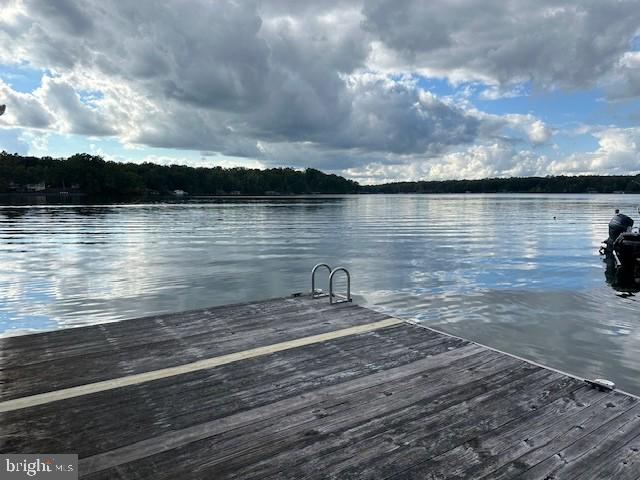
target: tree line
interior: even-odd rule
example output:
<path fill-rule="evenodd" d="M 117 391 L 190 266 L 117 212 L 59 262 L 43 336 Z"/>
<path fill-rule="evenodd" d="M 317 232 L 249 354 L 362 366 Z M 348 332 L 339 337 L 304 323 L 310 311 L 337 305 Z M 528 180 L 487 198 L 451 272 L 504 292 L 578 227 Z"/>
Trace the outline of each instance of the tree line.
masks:
<path fill-rule="evenodd" d="M 508 193 L 613 193 L 621 192 L 630 193 L 640 193 L 640 175 L 632 176 L 611 176 L 586 175 L 580 176 L 515 177 L 509 178 L 492 178 L 476 180 L 456 180 L 434 181 L 400 182 L 368 186 L 361 186 L 360 191 L 366 193 Z"/>
<path fill-rule="evenodd" d="M 0 192 L 6 193 L 27 191 L 36 189 L 38 184 L 46 186 L 46 191 L 77 191 L 85 194 L 99 196 L 166 194 L 180 190 L 192 195 L 241 194 L 264 194 L 357 193 L 359 185 L 355 182 L 333 174 L 327 174 L 312 168 L 300 171 L 289 168 L 255 169 L 214 167 L 210 168 L 175 165 L 166 166 L 149 163 L 136 164 L 107 161 L 100 157 L 87 154 L 77 154 L 65 159 L 28 157 L 2 152 L 0 156 Z"/>
<path fill-rule="evenodd" d="M 585 193 L 593 192 L 606 193 L 622 192 L 640 194 L 640 176 L 558 176 L 536 177 L 493 178 L 478 180 L 461 180 L 398 182 L 378 185 L 362 185 L 334 174 L 329 174 L 310 168 L 301 171 L 290 168 L 252 169 L 244 168 L 200 167 L 196 168 L 178 165 L 137 164 L 106 161 L 102 157 L 86 154 L 77 154 L 65 159 L 23 156 L 0 152 L 0 193 L 16 193 L 37 189 L 53 192 L 60 191 L 71 191 L 96 196 L 109 196 L 166 194 L 180 190 L 192 195 L 239 194 L 247 195 L 333 193 L 337 194 L 356 193 Z"/>

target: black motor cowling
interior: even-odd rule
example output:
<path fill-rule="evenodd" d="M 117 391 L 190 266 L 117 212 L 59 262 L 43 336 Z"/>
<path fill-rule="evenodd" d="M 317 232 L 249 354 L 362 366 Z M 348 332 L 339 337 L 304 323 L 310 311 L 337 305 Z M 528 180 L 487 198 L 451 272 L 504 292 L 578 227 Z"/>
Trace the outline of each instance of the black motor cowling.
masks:
<path fill-rule="evenodd" d="M 617 256 L 616 274 L 619 283 L 629 286 L 633 286 L 637 289 L 640 289 L 640 233 L 624 232 L 618 236 L 613 245 L 614 252 Z"/>
<path fill-rule="evenodd" d="M 611 220 L 609 223 L 609 239 L 608 239 L 611 244 L 616 241 L 620 234 L 626 232 L 634 223 L 633 219 L 626 215 L 619 213 L 617 213 Z"/>
<path fill-rule="evenodd" d="M 629 217 L 616 211 L 616 214 L 609 223 L 609 238 L 603 242 L 600 252 L 604 257 L 606 265 L 605 277 L 614 289 L 623 292 L 640 292 L 640 233 L 631 231 L 634 221 Z"/>

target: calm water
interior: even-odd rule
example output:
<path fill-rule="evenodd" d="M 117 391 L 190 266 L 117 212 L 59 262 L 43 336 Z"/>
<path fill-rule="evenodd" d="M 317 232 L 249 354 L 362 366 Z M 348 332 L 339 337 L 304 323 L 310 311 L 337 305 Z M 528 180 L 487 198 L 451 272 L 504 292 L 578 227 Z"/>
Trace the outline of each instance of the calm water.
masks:
<path fill-rule="evenodd" d="M 353 287 L 360 302 L 402 317 L 413 317 L 442 330 L 582 376 L 611 378 L 623 389 L 640 394 L 640 296 L 622 298 L 605 283 L 604 266 L 596 251 L 616 206 L 635 217 L 640 196 L 630 195 L 503 195 L 417 196 L 360 196 L 251 201 L 242 199 L 203 203 L 142 205 L 0 207 L 0 284 L 3 294 L 0 303 L 0 332 L 6 335 L 76 326 L 283 295 L 309 289 L 309 270 L 318 261 L 347 266 L 353 274 Z"/>

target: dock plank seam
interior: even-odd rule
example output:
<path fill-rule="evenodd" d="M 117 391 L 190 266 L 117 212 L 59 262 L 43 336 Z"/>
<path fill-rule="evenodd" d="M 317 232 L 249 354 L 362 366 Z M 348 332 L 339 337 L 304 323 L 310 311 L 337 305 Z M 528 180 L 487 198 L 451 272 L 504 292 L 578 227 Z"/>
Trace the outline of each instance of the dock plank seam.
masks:
<path fill-rule="evenodd" d="M 490 386 L 499 384 L 505 387 L 512 383 L 522 382 L 526 377 L 540 373 L 523 364 L 515 364 L 489 373 L 466 385 L 454 383 L 442 389 L 447 382 L 446 378 L 440 379 L 440 385 L 437 395 L 432 398 L 429 393 L 421 397 L 409 391 L 386 409 L 377 407 L 372 412 L 355 414 L 363 418 L 357 423 L 351 425 L 343 419 L 338 422 L 347 426 L 338 427 L 346 431 L 359 430 L 366 426 L 364 433 L 349 437 L 347 444 L 340 442 L 325 446 L 319 451 L 314 444 L 307 445 L 313 452 L 308 458 L 300 457 L 291 462 L 288 455 L 277 471 L 268 475 L 264 472 L 258 472 L 266 478 L 280 475 L 283 479 L 288 471 L 296 470 L 301 464 L 310 462 L 309 458 L 313 458 L 312 462 L 321 462 L 327 459 L 327 463 L 334 464 L 336 451 L 345 451 L 375 439 L 387 438 L 387 430 L 407 421 L 405 413 L 413 410 L 414 414 L 410 415 L 414 422 L 421 423 L 427 419 L 455 410 L 481 399 L 498 395 Z M 331 431 L 335 435 L 331 421 L 318 428 L 324 432 Z M 438 402 L 438 398 L 448 397 L 453 396 L 452 401 Z M 420 391 L 424 389 L 418 386 L 410 386 L 409 389 Z M 474 386 L 461 396 L 460 392 L 467 389 L 473 382 Z M 523 376 L 510 377 L 517 370 Z M 402 393 L 394 389 L 394 397 Z M 367 400 L 363 406 L 368 403 L 373 407 L 374 403 Z M 274 458 L 283 457 L 284 453 L 280 453 Z M 483 383 L 489 388 L 482 388 Z M 344 457 L 349 457 L 348 452 Z"/>
<path fill-rule="evenodd" d="M 607 420 L 592 430 L 576 438 L 562 448 L 519 473 L 522 476 L 526 476 L 528 473 L 550 461 L 551 459 L 582 442 L 592 435 L 597 435 L 600 430 L 605 430 L 618 422 L 634 410 L 636 410 L 636 419 L 640 414 L 640 407 L 638 403 L 634 403 L 617 415 Z M 603 437 L 598 438 L 598 442 L 594 445 L 590 446 L 585 452 L 581 453 L 566 464 L 576 465 L 582 457 L 586 457 L 591 451 L 596 451 L 599 446 L 605 444 L 608 439 L 613 436 L 617 431 L 611 434 L 607 434 Z M 612 448 L 605 448 L 605 450 L 596 454 L 596 458 L 609 453 Z M 640 432 L 624 443 L 625 444 L 640 436 Z M 621 430 L 627 424 L 626 420 L 619 429 Z M 565 464 L 564 462 L 561 466 L 562 468 Z M 620 450 L 615 448 L 614 451 Z M 596 461 L 593 465 L 597 465 Z"/>
<path fill-rule="evenodd" d="M 447 405 L 443 410 L 437 409 L 427 415 L 421 419 L 415 418 L 404 425 L 412 425 L 411 429 L 407 430 L 403 427 L 402 439 L 394 433 L 394 440 L 403 443 L 418 433 L 422 428 L 421 424 L 429 419 L 438 417 L 450 411 L 454 411 L 464 405 L 470 405 L 476 402 L 481 403 L 485 403 L 491 399 L 496 402 L 503 390 L 510 388 L 510 384 L 518 384 L 523 382 L 528 377 L 539 377 L 542 370 L 533 370 L 523 377 L 508 381 L 500 386 L 500 391 L 495 391 L 491 389 L 487 391 L 479 392 L 471 397 L 465 398 L 451 405 Z M 370 435 L 368 433 L 357 439 L 350 439 L 355 442 L 350 444 L 349 448 L 356 450 L 360 448 L 361 451 L 368 451 L 377 444 L 386 441 L 389 435 L 389 430 L 381 430 Z M 455 424 L 443 423 L 441 427 L 433 429 L 429 428 L 428 432 L 424 432 L 425 436 L 432 436 L 437 435 L 451 428 Z M 327 467 L 327 463 L 331 463 L 333 469 L 336 465 L 336 459 L 331 457 L 335 454 L 335 451 L 327 451 L 320 456 L 328 458 L 323 466 Z M 542 387 L 552 383 L 557 383 L 562 378 L 556 375 L 555 377 L 543 378 L 537 380 Z M 351 458 L 343 458 L 343 462 L 347 464 L 351 463 Z M 296 468 L 297 465 L 286 465 L 290 468 Z M 346 447 L 338 445 L 338 451 Z M 412 466 L 407 466 L 402 470 L 409 470 Z M 378 452 L 374 455 L 379 456 L 382 452 Z M 350 457 L 347 452 L 343 457 Z M 381 458 L 378 460 L 383 463 L 384 459 Z M 421 438 L 419 436 L 411 442 Z M 284 471 L 279 472 L 284 475 Z M 339 473 L 336 478 L 340 478 Z M 358 461 L 362 460 L 359 456 Z M 430 460 L 426 457 L 425 461 Z M 384 419 L 384 415 L 380 418 Z M 392 428 L 388 426 L 384 428 Z M 384 478 L 381 474 L 380 478 Z M 362 478 L 370 478 L 366 476 Z M 576 386 L 573 388 L 580 388 Z"/>
<path fill-rule="evenodd" d="M 129 445 L 95 455 L 81 460 L 83 471 L 91 473 L 113 467 L 142 457 L 149 456 L 250 425 L 256 422 L 292 414 L 296 411 L 313 408 L 336 397 L 336 402 L 342 402 L 345 397 L 379 386 L 386 385 L 390 382 L 399 382 L 430 370 L 436 372 L 441 367 L 463 359 L 473 358 L 485 353 L 475 346 L 467 346 L 417 361 L 412 363 L 373 373 L 368 376 L 329 386 L 293 397 L 287 398 L 246 411 L 239 412 L 177 431 L 170 432 Z M 133 451 L 135 458 L 129 458 Z"/>
<path fill-rule="evenodd" d="M 347 336 L 363 333 L 404 324 L 404 320 L 391 318 L 380 321 L 287 341 L 224 355 L 176 366 L 73 387 L 5 401 L 0 403 L 0 413 L 12 411 L 52 402 L 142 383 L 224 365 L 242 360 L 309 345 Z"/>

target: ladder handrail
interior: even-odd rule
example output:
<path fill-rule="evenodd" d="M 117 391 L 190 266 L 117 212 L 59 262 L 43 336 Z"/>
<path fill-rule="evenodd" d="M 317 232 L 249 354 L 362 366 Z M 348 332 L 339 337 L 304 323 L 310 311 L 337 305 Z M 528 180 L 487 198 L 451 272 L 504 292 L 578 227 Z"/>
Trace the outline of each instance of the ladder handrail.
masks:
<path fill-rule="evenodd" d="M 315 274 L 317 269 L 321 267 L 326 267 L 330 274 L 331 274 L 332 270 L 330 266 L 328 264 L 324 263 L 317 263 L 313 268 L 311 274 L 311 290 L 312 298 L 320 298 L 328 296 L 328 294 L 324 294 L 320 293 L 316 294 L 315 283 Z"/>
<path fill-rule="evenodd" d="M 331 271 L 329 277 L 329 294 L 330 304 L 336 303 L 351 302 L 352 300 L 351 296 L 350 275 L 349 271 L 344 267 L 337 267 Z M 347 279 L 347 293 L 346 297 L 338 294 L 334 295 L 333 290 L 333 279 L 335 274 L 340 271 L 345 272 Z M 343 300 L 334 301 L 334 297 L 341 297 Z"/>

